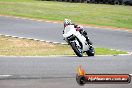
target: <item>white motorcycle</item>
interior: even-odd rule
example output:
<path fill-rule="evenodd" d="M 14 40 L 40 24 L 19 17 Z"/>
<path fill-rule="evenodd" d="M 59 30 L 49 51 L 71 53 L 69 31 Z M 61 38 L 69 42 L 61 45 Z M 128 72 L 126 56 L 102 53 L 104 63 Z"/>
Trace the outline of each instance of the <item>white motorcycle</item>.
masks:
<path fill-rule="evenodd" d="M 77 56 L 82 57 L 84 52 L 87 52 L 85 53 L 89 56 L 94 56 L 95 52 L 94 53 L 94 48 L 92 47 L 91 49 L 87 42 L 85 37 L 81 34 L 79 33 L 81 32 L 77 31 L 76 30 L 74 27 L 74 25 L 69 25 L 67 26 L 66 26 L 63 32 L 63 36 L 65 41 L 70 45 L 71 45 L 72 48 Z"/>

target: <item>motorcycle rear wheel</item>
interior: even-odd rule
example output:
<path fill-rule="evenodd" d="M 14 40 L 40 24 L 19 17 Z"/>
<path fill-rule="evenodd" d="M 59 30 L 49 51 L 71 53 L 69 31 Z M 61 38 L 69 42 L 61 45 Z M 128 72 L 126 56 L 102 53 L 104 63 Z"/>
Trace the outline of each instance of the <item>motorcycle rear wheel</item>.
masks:
<path fill-rule="evenodd" d="M 95 53 L 94 48 L 92 48 L 87 51 L 86 52 L 87 55 L 90 56 L 94 56 Z"/>

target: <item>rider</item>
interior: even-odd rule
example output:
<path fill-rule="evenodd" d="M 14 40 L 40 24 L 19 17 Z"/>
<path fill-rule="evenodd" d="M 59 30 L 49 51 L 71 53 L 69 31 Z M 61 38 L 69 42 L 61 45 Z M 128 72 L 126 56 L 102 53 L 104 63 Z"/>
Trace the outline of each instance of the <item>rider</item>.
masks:
<path fill-rule="evenodd" d="M 92 47 L 92 43 L 90 41 L 88 35 L 87 37 L 87 33 L 82 26 L 77 25 L 72 23 L 71 20 L 67 19 L 65 19 L 64 22 L 64 28 L 69 25 L 74 25 L 74 29 L 75 27 L 76 31 L 79 31 L 86 39 L 86 40 L 90 47 Z"/>

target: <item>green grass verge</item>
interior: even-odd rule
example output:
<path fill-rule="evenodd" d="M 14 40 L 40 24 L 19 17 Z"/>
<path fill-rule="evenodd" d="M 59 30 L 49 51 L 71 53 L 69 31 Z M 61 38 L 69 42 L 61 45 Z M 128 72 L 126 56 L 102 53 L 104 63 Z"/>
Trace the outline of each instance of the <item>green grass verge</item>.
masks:
<path fill-rule="evenodd" d="M 31 40 L 26 39 L 22 39 L 14 38 L 10 37 L 0 36 L 0 57 L 1 55 L 4 56 L 41 56 L 56 55 L 75 55 L 73 51 L 69 45 L 54 44 L 43 42 Z M 127 52 L 112 50 L 104 48 L 95 48 L 96 54 L 97 55 L 112 55 L 123 54 L 127 54 Z"/>
<path fill-rule="evenodd" d="M 47 1 L 29 0 L 0 0 L 0 14 L 4 14 L 11 15 L 20 16 L 24 17 L 37 18 L 51 20 L 58 20 L 62 21 L 65 19 L 63 18 L 68 18 L 78 23 L 92 25 L 92 24 L 96 25 L 105 26 L 111 26 L 121 28 L 127 28 L 132 29 L 132 6 L 114 5 L 96 4 L 92 4 L 76 3 L 72 3 Z"/>

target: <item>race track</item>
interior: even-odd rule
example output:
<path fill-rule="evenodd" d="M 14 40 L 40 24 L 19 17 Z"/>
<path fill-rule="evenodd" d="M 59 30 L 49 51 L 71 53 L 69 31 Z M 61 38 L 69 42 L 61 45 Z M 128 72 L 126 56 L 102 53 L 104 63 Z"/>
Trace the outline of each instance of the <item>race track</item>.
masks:
<path fill-rule="evenodd" d="M 111 74 L 109 73 L 118 74 L 131 74 L 132 72 L 132 68 L 131 70 L 132 64 L 132 56 L 128 55 L 129 56 L 105 56 L 85 57 L 81 57 L 83 58 L 75 57 L 0 57 L 0 88 L 54 88 L 78 88 L 82 87 L 80 86 L 76 83 L 76 81 L 75 77 L 77 73 L 77 69 L 80 65 L 85 69 L 88 74 L 92 73 L 96 74 L 98 73 Z M 128 84 L 87 84 L 83 86 L 86 88 L 130 88 L 132 87 L 132 83 Z M 1 76 L 3 75 L 8 75 L 6 76 Z"/>
<path fill-rule="evenodd" d="M 48 22 L 40 21 L 36 21 L 25 19 L 10 17 L 8 17 L 0 16 L 0 34 L 15 36 L 27 38 L 30 38 L 42 40 L 54 42 L 65 43 L 62 36 L 63 24 L 57 23 Z M 99 47 L 103 47 L 115 49 L 124 50 L 130 52 L 132 51 L 132 32 L 125 31 L 121 30 L 114 30 L 99 28 L 88 27 L 84 27 L 93 43 L 94 46 Z"/>
<path fill-rule="evenodd" d="M 75 77 L 77 72 L 77 67 L 81 65 L 85 69 L 87 73 L 91 74 L 92 73 L 96 74 L 98 73 L 111 74 L 109 73 L 118 74 L 132 74 L 132 55 L 123 55 L 121 56 L 104 56 L 86 57 L 82 57 L 82 58 L 74 56 L 63 56 L 37 57 L 23 57 L 19 56 L 15 57 L 13 56 L 9 57 L 3 56 L 0 57 L 0 88 L 79 88 L 83 88 L 76 83 Z M 7 35 L 22 37 L 26 38 L 30 38 L 48 41 L 55 42 L 64 43 L 62 35 L 63 25 L 64 24 L 48 22 L 41 21 L 37 21 L 25 19 L 10 17 L 0 16 L 0 34 Z M 115 49 L 124 50 L 130 52 L 132 52 L 132 32 L 130 32 L 122 30 L 117 30 L 105 29 L 89 27 L 85 27 L 86 31 L 87 31 L 90 38 L 93 42 L 95 47 L 103 47 Z M 132 83 L 128 84 L 87 84 L 83 86 L 85 88 L 132 88 Z"/>

